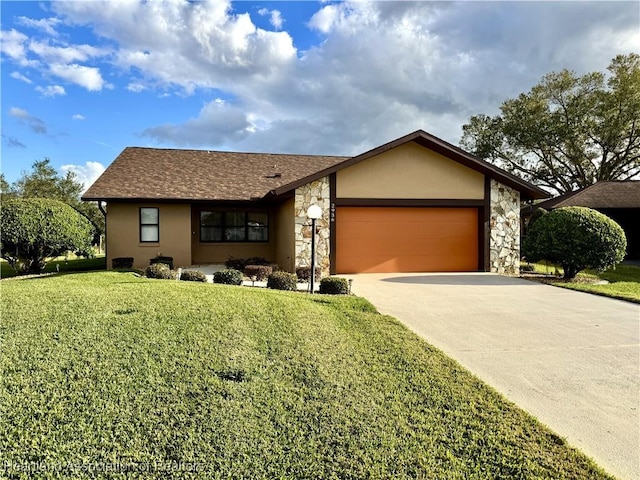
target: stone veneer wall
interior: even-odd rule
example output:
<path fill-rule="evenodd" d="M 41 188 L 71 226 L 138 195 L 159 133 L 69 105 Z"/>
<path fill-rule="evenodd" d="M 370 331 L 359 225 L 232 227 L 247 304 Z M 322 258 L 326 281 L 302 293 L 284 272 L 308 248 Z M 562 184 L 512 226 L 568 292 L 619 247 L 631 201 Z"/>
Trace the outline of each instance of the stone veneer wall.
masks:
<path fill-rule="evenodd" d="M 490 212 L 490 271 L 501 274 L 518 274 L 520 257 L 520 196 L 519 192 L 492 179 L 491 183 Z"/>
<path fill-rule="evenodd" d="M 295 220 L 295 267 L 311 265 L 311 221 L 307 216 L 307 210 L 312 203 L 320 206 L 323 212 L 322 218 L 317 220 L 316 253 L 316 264 L 321 267 L 323 276 L 329 275 L 330 265 L 330 219 L 330 190 L 328 177 L 324 177 L 316 181 L 311 182 L 300 187 L 295 190 L 295 202 L 294 206 Z"/>

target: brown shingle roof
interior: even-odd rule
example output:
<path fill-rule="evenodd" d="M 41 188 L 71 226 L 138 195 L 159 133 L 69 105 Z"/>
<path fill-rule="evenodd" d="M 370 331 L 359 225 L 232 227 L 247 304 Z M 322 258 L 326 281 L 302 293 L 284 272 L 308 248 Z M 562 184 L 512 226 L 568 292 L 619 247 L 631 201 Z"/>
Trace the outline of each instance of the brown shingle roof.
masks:
<path fill-rule="evenodd" d="M 271 191 L 344 161 L 347 157 L 228 152 L 127 147 L 83 195 L 83 200 L 135 199 L 156 200 L 249 200 L 263 197 Z"/>
<path fill-rule="evenodd" d="M 572 206 L 582 206 L 596 209 L 617 208 L 640 208 L 640 181 L 628 181 L 601 181 L 583 189 L 542 202 L 535 206 L 550 209 Z"/>
<path fill-rule="evenodd" d="M 495 166 L 421 130 L 419 130 L 354 157 L 248 153 L 127 147 L 85 193 L 82 200 L 113 200 L 120 199 L 135 200 L 228 201 L 253 200 L 263 198 L 269 194 L 281 195 L 309 182 L 408 142 L 415 142 L 494 179 L 519 191 L 523 199 L 548 198 L 547 192 Z"/>

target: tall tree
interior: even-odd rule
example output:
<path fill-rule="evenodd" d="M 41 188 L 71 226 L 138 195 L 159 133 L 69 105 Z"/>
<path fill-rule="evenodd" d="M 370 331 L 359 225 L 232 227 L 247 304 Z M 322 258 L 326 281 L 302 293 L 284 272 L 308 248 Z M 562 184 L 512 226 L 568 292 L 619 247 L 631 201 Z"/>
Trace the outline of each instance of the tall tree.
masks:
<path fill-rule="evenodd" d="M 609 74 L 594 72 L 579 76 L 568 70 L 548 74 L 528 92 L 503 102 L 500 114 L 493 117 L 482 115 L 473 116 L 463 127 L 461 146 L 475 154 L 539 185 L 562 194 L 604 180 L 627 180 L 640 175 L 640 55 L 634 53 L 615 57 L 608 66 Z"/>
<path fill-rule="evenodd" d="M 4 173 L 0 173 L 0 199 L 4 200 L 8 198 L 15 196 L 12 185 L 5 179 Z"/>
<path fill-rule="evenodd" d="M 7 184 L 6 188 L 11 195 L 23 198 L 46 198 L 58 200 L 68 204 L 87 217 L 93 224 L 98 235 L 104 233 L 104 217 L 98 208 L 96 202 L 81 202 L 80 197 L 84 187 L 73 172 L 69 172 L 62 177 L 50 163 L 50 159 L 46 158 L 33 162 L 31 172 L 23 172 L 20 178 L 12 185 Z M 3 194 L 5 186 L 2 184 Z"/>

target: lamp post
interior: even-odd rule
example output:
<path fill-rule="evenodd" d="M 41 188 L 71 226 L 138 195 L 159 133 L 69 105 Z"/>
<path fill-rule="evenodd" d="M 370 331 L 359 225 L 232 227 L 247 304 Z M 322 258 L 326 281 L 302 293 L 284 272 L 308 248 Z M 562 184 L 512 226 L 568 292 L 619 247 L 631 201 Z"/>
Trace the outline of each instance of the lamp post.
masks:
<path fill-rule="evenodd" d="M 307 216 L 312 220 L 311 251 L 311 260 L 310 283 L 310 293 L 314 294 L 315 273 L 316 253 L 315 251 L 316 247 L 315 243 L 316 233 L 316 220 L 322 217 L 322 209 L 318 205 L 314 204 L 309 207 L 307 211 Z"/>

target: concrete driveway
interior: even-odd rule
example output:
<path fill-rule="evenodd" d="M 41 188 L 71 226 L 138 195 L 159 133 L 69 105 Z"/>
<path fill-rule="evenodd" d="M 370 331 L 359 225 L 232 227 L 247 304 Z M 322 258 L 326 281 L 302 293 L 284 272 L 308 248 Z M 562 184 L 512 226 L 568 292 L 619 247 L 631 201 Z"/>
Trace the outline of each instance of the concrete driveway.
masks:
<path fill-rule="evenodd" d="M 540 420 L 588 455 L 609 472 L 623 479 L 640 479 L 640 305 L 625 302 L 493 274 L 472 273 L 468 274 L 363 274 L 345 276 L 354 279 L 353 292 L 370 300 L 382 313 L 394 316 L 430 343 L 454 358 L 479 377 Z"/>

